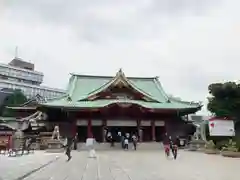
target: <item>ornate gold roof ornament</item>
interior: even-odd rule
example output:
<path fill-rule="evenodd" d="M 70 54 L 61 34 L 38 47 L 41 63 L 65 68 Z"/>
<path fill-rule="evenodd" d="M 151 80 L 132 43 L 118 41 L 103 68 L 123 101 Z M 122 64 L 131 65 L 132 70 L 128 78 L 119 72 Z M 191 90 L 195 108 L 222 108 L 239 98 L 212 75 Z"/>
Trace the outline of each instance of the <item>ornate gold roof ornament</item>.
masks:
<path fill-rule="evenodd" d="M 117 72 L 114 83 L 112 84 L 115 86 L 121 87 L 120 88 L 124 86 L 128 86 L 127 80 L 124 73 L 120 67 L 120 70 Z"/>
<path fill-rule="evenodd" d="M 120 76 L 126 77 L 125 76 L 125 75 L 123 71 L 122 72 L 122 68 L 120 68 L 116 75 L 117 77 Z"/>

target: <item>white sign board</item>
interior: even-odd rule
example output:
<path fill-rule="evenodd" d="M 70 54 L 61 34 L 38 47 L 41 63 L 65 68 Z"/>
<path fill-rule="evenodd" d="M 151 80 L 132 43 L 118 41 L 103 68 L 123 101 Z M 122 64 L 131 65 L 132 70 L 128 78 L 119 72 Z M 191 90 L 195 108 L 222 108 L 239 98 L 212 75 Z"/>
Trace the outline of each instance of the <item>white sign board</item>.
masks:
<path fill-rule="evenodd" d="M 234 121 L 232 120 L 216 119 L 210 119 L 208 123 L 209 129 L 209 135 L 212 136 L 235 136 Z"/>

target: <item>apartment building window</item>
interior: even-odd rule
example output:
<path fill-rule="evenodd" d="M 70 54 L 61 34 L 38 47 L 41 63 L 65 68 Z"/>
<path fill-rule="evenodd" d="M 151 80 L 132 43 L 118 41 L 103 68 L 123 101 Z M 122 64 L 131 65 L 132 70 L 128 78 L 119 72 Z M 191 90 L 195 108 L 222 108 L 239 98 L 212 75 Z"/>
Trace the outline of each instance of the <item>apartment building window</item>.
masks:
<path fill-rule="evenodd" d="M 8 71 L 8 75 L 11 76 L 16 77 L 17 76 L 17 72 L 12 69 L 9 69 Z"/>
<path fill-rule="evenodd" d="M 8 77 L 4 75 L 0 75 L 0 79 L 2 79 L 7 80 L 8 78 Z"/>
<path fill-rule="evenodd" d="M 16 88 L 14 84 L 8 84 L 8 87 L 11 89 L 15 89 Z"/>

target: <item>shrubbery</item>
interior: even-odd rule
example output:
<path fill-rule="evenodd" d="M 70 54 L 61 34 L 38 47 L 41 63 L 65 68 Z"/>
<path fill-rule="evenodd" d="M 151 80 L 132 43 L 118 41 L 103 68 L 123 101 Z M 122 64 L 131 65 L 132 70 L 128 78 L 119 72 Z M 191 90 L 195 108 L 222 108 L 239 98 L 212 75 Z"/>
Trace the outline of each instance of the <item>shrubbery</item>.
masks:
<path fill-rule="evenodd" d="M 233 139 L 235 140 L 230 139 L 228 140 L 217 141 L 215 144 L 212 139 L 205 144 L 205 148 L 208 149 L 217 149 L 225 151 L 227 151 L 240 152 L 240 139 Z"/>
<path fill-rule="evenodd" d="M 227 147 L 227 145 L 229 142 L 229 140 L 224 140 L 220 141 L 217 141 L 216 144 L 216 148 L 220 150 L 225 147 Z"/>
<path fill-rule="evenodd" d="M 237 143 L 232 140 L 229 140 L 228 145 L 227 143 L 225 148 L 224 146 L 222 149 L 222 151 L 227 151 L 238 152 L 239 150 L 238 146 L 237 148 Z"/>
<path fill-rule="evenodd" d="M 205 148 L 208 149 L 216 149 L 216 147 L 213 141 L 211 140 L 207 142 L 206 141 Z"/>

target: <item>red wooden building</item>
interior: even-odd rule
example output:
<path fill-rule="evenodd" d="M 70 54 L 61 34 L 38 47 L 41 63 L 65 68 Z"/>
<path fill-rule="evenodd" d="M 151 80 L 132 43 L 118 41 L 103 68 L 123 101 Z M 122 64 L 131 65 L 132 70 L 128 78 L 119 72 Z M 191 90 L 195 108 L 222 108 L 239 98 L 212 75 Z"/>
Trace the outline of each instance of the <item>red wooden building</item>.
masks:
<path fill-rule="evenodd" d="M 160 141 L 164 133 L 167 132 L 173 136 L 186 136 L 190 133 L 191 128 L 188 124 L 182 117 L 196 112 L 201 109 L 202 105 L 198 103 L 181 101 L 167 95 L 157 77 L 126 77 L 120 69 L 115 76 L 101 76 L 85 75 L 71 74 L 71 76 L 65 96 L 53 99 L 46 102 L 38 104 L 37 109 L 47 114 L 47 120 L 48 124 L 56 125 L 60 125 L 60 132 L 63 136 L 74 135 L 77 131 L 79 141 L 84 141 L 89 137 L 93 137 L 100 142 L 105 141 L 105 137 L 106 131 L 128 133 L 135 133 L 139 135 L 141 141 Z"/>

